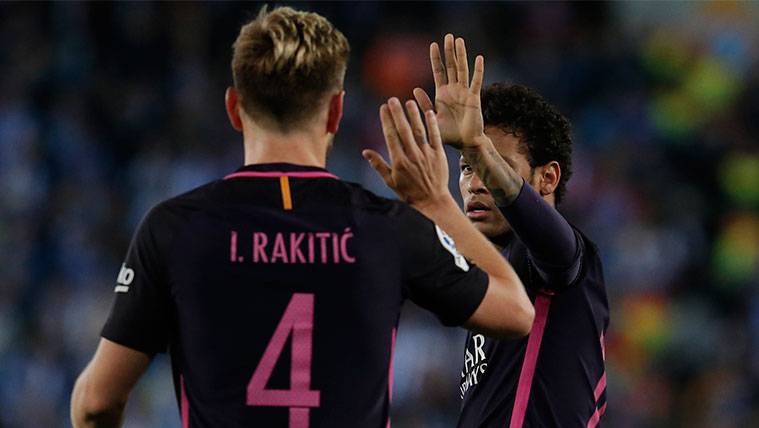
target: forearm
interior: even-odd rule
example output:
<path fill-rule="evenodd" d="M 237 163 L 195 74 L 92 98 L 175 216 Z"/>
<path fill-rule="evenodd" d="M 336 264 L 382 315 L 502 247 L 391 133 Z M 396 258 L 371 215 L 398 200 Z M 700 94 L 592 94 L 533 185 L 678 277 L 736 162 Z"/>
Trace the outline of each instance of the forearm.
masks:
<path fill-rule="evenodd" d="M 72 418 L 74 428 L 117 428 L 121 427 L 122 415 L 123 417 L 123 411 L 114 411 L 110 412 L 94 414 L 83 413 L 79 414 L 77 418 Z"/>
<path fill-rule="evenodd" d="M 500 210 L 509 223 L 511 227 L 537 261 L 538 267 L 555 270 L 574 266 L 578 258 L 578 239 L 573 229 L 560 213 L 543 199 L 529 184 L 525 183 L 517 198 L 509 206 L 499 206 Z"/>
<path fill-rule="evenodd" d="M 104 401 L 102 396 L 93 391 L 89 381 L 87 371 L 85 371 L 76 382 L 72 395 L 71 406 L 71 419 L 74 428 L 117 428 L 121 426 L 125 404 L 119 403 L 109 403 Z"/>
<path fill-rule="evenodd" d="M 514 287 L 522 288 L 512 268 L 503 258 L 492 244 L 473 226 L 460 209 L 449 193 L 444 199 L 422 206 L 413 206 L 445 231 L 456 243 L 456 248 L 463 256 L 472 261 L 491 276 L 506 279 L 516 279 Z"/>
<path fill-rule="evenodd" d="M 496 337 L 520 337 L 529 333 L 534 317 L 534 310 L 521 281 L 509 263 L 498 252 L 495 248 L 473 225 L 462 212 L 449 193 L 446 200 L 439 204 L 418 209 L 445 231 L 456 243 L 456 250 L 478 265 L 490 277 L 486 294 L 475 312 L 464 325 L 468 328 Z"/>
<path fill-rule="evenodd" d="M 467 163 L 481 180 L 493 197 L 498 206 L 510 205 L 518 196 L 524 180 L 501 156 L 495 148 L 491 140 L 486 136 L 482 136 L 472 144 L 466 145 L 461 152 Z"/>

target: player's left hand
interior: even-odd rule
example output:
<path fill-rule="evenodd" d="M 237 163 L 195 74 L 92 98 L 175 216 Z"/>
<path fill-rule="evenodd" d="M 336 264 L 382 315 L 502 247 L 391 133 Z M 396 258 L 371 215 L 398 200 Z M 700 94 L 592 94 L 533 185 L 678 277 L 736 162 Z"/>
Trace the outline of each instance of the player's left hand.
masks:
<path fill-rule="evenodd" d="M 446 156 L 434 112 L 430 111 L 425 112 L 426 130 L 417 103 L 411 100 L 406 102 L 406 112 L 397 98 L 392 98 L 380 107 L 380 116 L 382 127 L 392 166 L 385 161 L 380 154 L 372 150 L 363 150 L 362 155 L 380 175 L 388 186 L 404 201 L 423 212 L 427 208 L 438 203 L 448 202 L 452 199 L 448 187 L 449 170 Z"/>
<path fill-rule="evenodd" d="M 484 136 L 484 129 L 480 98 L 480 91 L 482 86 L 484 73 L 484 59 L 481 55 L 476 57 L 474 67 L 471 84 L 469 82 L 469 67 L 465 44 L 462 38 L 455 39 L 452 34 L 447 34 L 444 40 L 445 64 L 437 43 L 431 43 L 430 48 L 430 58 L 435 86 L 435 100 L 434 105 L 427 93 L 421 88 L 414 89 L 414 95 L 421 108 L 425 111 L 432 110 L 436 112 L 443 142 L 458 149 L 463 149 L 478 145 Z"/>

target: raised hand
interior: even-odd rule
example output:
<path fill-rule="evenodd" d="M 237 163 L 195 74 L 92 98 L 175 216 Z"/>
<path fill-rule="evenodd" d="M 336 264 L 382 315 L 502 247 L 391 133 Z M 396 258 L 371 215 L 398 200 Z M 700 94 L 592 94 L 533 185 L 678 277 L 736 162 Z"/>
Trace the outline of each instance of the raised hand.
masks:
<path fill-rule="evenodd" d="M 376 151 L 365 150 L 361 153 L 399 197 L 423 214 L 449 235 L 455 243 L 455 247 L 465 257 L 471 260 L 488 274 L 488 288 L 481 303 L 464 325 L 471 330 L 480 331 L 491 336 L 506 337 L 524 336 L 530 331 L 534 317 L 534 311 L 521 280 L 508 262 L 462 212 L 448 190 L 448 166 L 435 113 L 431 110 L 425 111 L 426 131 L 418 107 L 414 101 L 407 101 L 405 113 L 398 99 L 392 98 L 380 107 L 380 116 L 383 130 L 392 165 L 388 164 Z M 470 268 L 459 265 L 465 271 Z"/>
<path fill-rule="evenodd" d="M 380 115 L 382 127 L 392 166 L 385 161 L 380 154 L 372 150 L 363 150 L 362 155 L 380 175 L 388 186 L 403 200 L 424 213 L 427 208 L 438 203 L 447 203 L 453 200 L 448 189 L 449 170 L 446 157 L 434 112 L 430 111 L 425 112 L 426 130 L 419 109 L 414 101 L 406 101 L 406 112 L 397 98 L 392 98 L 380 107 Z"/>
<path fill-rule="evenodd" d="M 433 42 L 430 46 L 430 58 L 435 85 L 435 105 L 423 89 L 419 88 L 414 89 L 414 95 L 417 101 L 424 111 L 434 110 L 437 118 L 443 143 L 461 149 L 479 144 L 479 138 L 484 135 L 484 129 L 480 99 L 480 91 L 482 86 L 484 73 L 484 58 L 480 55 L 476 57 L 474 67 L 471 84 L 469 84 L 469 69 L 465 43 L 462 38 L 454 39 L 453 34 L 447 34 L 444 40 L 445 60 L 444 64 L 438 44 Z"/>

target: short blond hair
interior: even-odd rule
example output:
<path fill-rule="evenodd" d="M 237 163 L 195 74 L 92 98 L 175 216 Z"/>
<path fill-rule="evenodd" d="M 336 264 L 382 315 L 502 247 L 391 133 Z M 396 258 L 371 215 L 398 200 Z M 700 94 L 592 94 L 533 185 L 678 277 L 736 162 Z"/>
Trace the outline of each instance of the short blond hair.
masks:
<path fill-rule="evenodd" d="M 298 11 L 288 7 L 279 7 L 269 11 L 264 5 L 255 19 L 243 26 L 233 46 L 232 69 L 235 87 L 240 97 L 243 109 L 253 117 L 264 117 L 283 130 L 294 127 L 311 118 L 327 93 L 342 90 L 349 51 L 349 45 L 346 37 L 325 18 L 315 13 Z"/>

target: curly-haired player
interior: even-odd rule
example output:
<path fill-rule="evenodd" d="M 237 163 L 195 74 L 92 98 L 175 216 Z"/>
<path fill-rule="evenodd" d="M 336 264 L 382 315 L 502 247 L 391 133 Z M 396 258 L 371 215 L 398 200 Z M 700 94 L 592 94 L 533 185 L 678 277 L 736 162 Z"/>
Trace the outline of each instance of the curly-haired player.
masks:
<path fill-rule="evenodd" d="M 421 88 L 413 93 L 422 108 L 436 112 L 444 142 L 461 150 L 459 184 L 467 216 L 502 252 L 515 268 L 535 305 L 536 317 L 529 337 L 515 340 L 497 339 L 474 333 L 468 335 L 459 393 L 463 400 L 458 427 L 596 427 L 606 407 L 604 356 L 604 336 L 608 323 L 608 306 L 598 250 L 592 242 L 564 219 L 555 207 L 563 198 L 571 170 L 571 142 L 569 122 L 539 95 L 526 87 L 499 83 L 480 90 L 484 69 L 484 58 L 477 56 L 471 86 L 464 40 L 448 34 L 444 39 L 445 63 L 436 42 L 431 45 L 430 53 L 436 89 L 435 104 Z"/>

